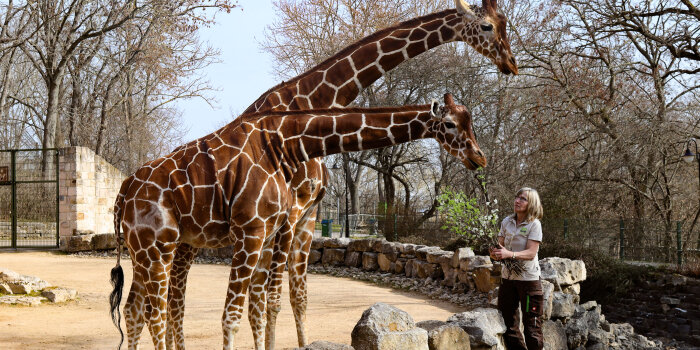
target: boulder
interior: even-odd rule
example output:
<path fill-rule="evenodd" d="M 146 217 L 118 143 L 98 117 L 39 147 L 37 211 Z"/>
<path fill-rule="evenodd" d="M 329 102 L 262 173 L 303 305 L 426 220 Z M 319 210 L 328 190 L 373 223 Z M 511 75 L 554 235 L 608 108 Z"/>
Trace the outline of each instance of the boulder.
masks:
<path fill-rule="evenodd" d="M 408 259 L 405 264 L 404 269 L 404 273 L 406 277 L 413 277 L 413 275 L 414 271 L 413 271 L 415 259 Z"/>
<path fill-rule="evenodd" d="M 552 283 L 542 279 L 543 301 L 543 317 L 546 321 L 551 318 L 553 304 L 553 300 L 554 286 Z"/>
<path fill-rule="evenodd" d="M 362 239 L 360 240 L 354 240 L 349 243 L 347 247 L 347 251 L 367 252 L 371 251 L 374 244 L 379 239 Z"/>
<path fill-rule="evenodd" d="M 88 251 L 92 250 L 92 235 L 73 235 L 65 238 L 61 245 L 62 249 L 68 252 Z"/>
<path fill-rule="evenodd" d="M 560 292 L 553 292 L 551 315 L 551 319 L 562 318 L 567 318 L 573 316 L 575 311 L 576 306 L 575 301 L 573 295 Z"/>
<path fill-rule="evenodd" d="M 42 291 L 42 295 L 50 301 L 55 303 L 59 303 L 75 299 L 77 295 L 77 291 L 72 289 L 64 288 L 53 288 Z"/>
<path fill-rule="evenodd" d="M 117 245 L 116 236 L 112 233 L 104 233 L 102 234 L 96 234 L 92 235 L 92 239 L 91 244 L 93 250 L 108 250 L 115 249 Z"/>
<path fill-rule="evenodd" d="M 473 275 L 474 281 L 476 285 L 476 289 L 481 292 L 486 293 L 494 289 L 500 285 L 500 279 L 496 276 L 491 275 L 493 265 L 489 264 L 490 265 L 483 265 L 473 268 Z"/>
<path fill-rule="evenodd" d="M 415 249 L 415 254 L 418 259 L 423 260 L 427 260 L 427 257 L 428 253 L 433 252 L 441 251 L 442 250 L 438 247 L 432 246 L 427 246 L 419 248 Z"/>
<path fill-rule="evenodd" d="M 486 256 L 474 256 L 472 257 L 468 257 L 460 262 L 460 269 L 466 271 L 470 271 L 477 266 L 492 264 L 490 257 Z"/>
<path fill-rule="evenodd" d="M 380 252 L 377 256 L 377 264 L 379 265 L 379 269 L 383 272 L 386 272 L 391 271 L 391 267 L 392 261 L 387 258 L 386 254 Z"/>
<path fill-rule="evenodd" d="M 39 291 L 50 286 L 50 283 L 33 276 L 23 275 L 7 269 L 0 269 L 0 282 L 6 286 L 5 288 L 9 288 L 12 294 L 28 294 L 34 291 Z"/>
<path fill-rule="evenodd" d="M 322 265 L 343 265 L 345 258 L 345 249 L 328 248 L 324 248 L 323 252 L 322 261 Z"/>
<path fill-rule="evenodd" d="M 438 264 L 434 264 L 419 260 L 414 260 L 413 264 L 413 268 L 415 272 L 414 276 L 424 279 L 427 278 L 438 279 L 442 277 L 442 270 Z"/>
<path fill-rule="evenodd" d="M 351 241 L 351 239 L 349 238 L 339 238 L 335 237 L 337 238 L 331 238 L 324 241 L 323 246 L 325 248 L 329 248 L 346 249 Z"/>
<path fill-rule="evenodd" d="M 472 249 L 467 247 L 468 248 L 460 248 L 456 250 L 452 256 L 451 262 L 451 266 L 454 268 L 459 268 L 462 261 L 466 261 L 467 258 L 474 257 L 475 255 Z"/>
<path fill-rule="evenodd" d="M 378 240 L 374 240 L 371 249 L 371 251 L 377 253 L 381 253 L 383 250 L 384 244 L 388 242 L 384 239 L 376 239 Z"/>
<path fill-rule="evenodd" d="M 408 243 L 410 244 L 404 244 L 402 245 L 402 249 L 401 256 L 404 257 L 415 257 L 415 252 L 417 245 Z"/>
<path fill-rule="evenodd" d="M 6 283 L 0 283 L 0 294 L 13 294 L 11 289 L 9 285 Z"/>
<path fill-rule="evenodd" d="M 555 321 L 549 320 L 545 320 L 542 325 L 542 329 L 544 342 L 544 350 L 568 350 L 567 337 L 565 329 L 563 325 L 559 320 Z"/>
<path fill-rule="evenodd" d="M 368 309 L 364 311 L 360 319 L 354 328 L 351 334 L 353 348 L 357 350 L 388 350 L 392 349 L 419 350 L 428 350 L 428 335 L 426 330 L 420 328 L 416 328 L 412 317 L 407 313 L 390 305 L 383 303 L 376 303 Z"/>
<path fill-rule="evenodd" d="M 562 288 L 562 292 L 569 294 L 575 295 L 579 295 L 580 293 L 580 285 L 579 283 L 575 283 L 575 284 L 568 286 Z"/>
<path fill-rule="evenodd" d="M 321 259 L 322 255 L 321 251 L 313 249 L 311 250 L 310 251 L 308 260 L 308 264 L 314 264 L 318 263 Z"/>
<path fill-rule="evenodd" d="M 428 345 L 430 350 L 471 350 L 469 335 L 460 327 L 454 324 L 447 324 L 433 329 L 428 332 Z"/>
<path fill-rule="evenodd" d="M 449 266 L 447 270 L 445 270 L 443 265 L 443 278 L 442 285 L 449 286 L 451 287 L 455 285 L 458 281 L 457 282 L 458 276 L 458 270 L 450 267 Z"/>
<path fill-rule="evenodd" d="M 430 263 L 439 264 L 444 262 L 451 263 L 451 259 L 454 253 L 449 251 L 440 250 L 436 250 L 434 251 L 430 251 L 426 254 L 426 258 L 425 260 Z"/>
<path fill-rule="evenodd" d="M 365 270 L 370 271 L 374 271 L 378 269 L 379 267 L 378 262 L 377 253 L 371 252 L 363 252 L 362 255 L 362 268 Z"/>
<path fill-rule="evenodd" d="M 358 267 L 362 266 L 362 254 L 364 253 L 357 251 L 347 251 L 345 255 L 345 263 L 344 261 L 345 266 L 350 267 Z"/>
<path fill-rule="evenodd" d="M 354 350 L 354 348 L 350 345 L 334 343 L 326 341 L 316 341 L 312 343 L 300 348 L 295 348 L 295 350 Z"/>
<path fill-rule="evenodd" d="M 586 280 L 586 273 L 585 264 L 580 260 L 572 260 L 564 258 L 554 257 L 549 257 L 539 261 L 542 279 L 546 280 L 554 284 L 562 287 L 569 286 L 582 281 Z"/>
<path fill-rule="evenodd" d="M 311 245 L 311 249 L 319 250 L 323 248 L 325 241 L 330 240 L 330 238 L 326 237 L 320 237 L 318 238 L 314 238 L 312 241 Z"/>
<path fill-rule="evenodd" d="M 406 263 L 406 259 L 400 258 L 393 263 L 392 264 L 393 269 L 393 273 L 398 274 L 403 274 L 404 272 L 405 267 Z"/>
<path fill-rule="evenodd" d="M 480 349 L 485 347 L 492 349 L 505 350 L 504 346 L 502 336 L 506 329 L 501 313 L 497 309 L 487 308 L 478 308 L 474 310 L 452 315 L 447 321 L 460 327 L 469 334 L 471 347 Z"/>
<path fill-rule="evenodd" d="M 424 329 L 429 332 L 437 328 L 447 324 L 448 323 L 444 321 L 434 320 L 427 320 L 425 321 L 421 321 L 416 323 L 416 326 Z"/>

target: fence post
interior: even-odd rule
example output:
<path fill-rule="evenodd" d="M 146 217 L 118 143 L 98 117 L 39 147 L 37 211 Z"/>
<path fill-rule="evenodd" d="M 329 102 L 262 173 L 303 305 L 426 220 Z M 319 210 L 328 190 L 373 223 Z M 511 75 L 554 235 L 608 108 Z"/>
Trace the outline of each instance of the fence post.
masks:
<path fill-rule="evenodd" d="M 677 237 L 677 263 L 679 267 L 682 265 L 682 247 L 681 222 L 677 220 L 677 231 L 676 229 Z"/>
<path fill-rule="evenodd" d="M 624 220 L 622 219 L 620 219 L 620 241 L 619 258 L 622 260 L 624 260 L 624 230 L 625 232 Z"/>
<path fill-rule="evenodd" d="M 566 219 L 564 219 L 563 226 L 563 230 L 564 240 L 567 240 L 568 234 L 568 220 Z"/>
<path fill-rule="evenodd" d="M 11 183 L 11 242 L 11 248 L 16 249 L 17 247 L 17 206 L 16 175 L 16 150 L 10 150 L 11 158 L 11 175 L 10 179 Z"/>

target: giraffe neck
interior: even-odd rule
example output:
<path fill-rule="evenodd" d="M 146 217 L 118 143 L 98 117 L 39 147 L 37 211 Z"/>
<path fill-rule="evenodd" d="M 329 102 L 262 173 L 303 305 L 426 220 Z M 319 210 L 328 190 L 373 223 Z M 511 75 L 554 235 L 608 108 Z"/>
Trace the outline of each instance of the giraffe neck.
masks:
<path fill-rule="evenodd" d="M 251 120 L 255 127 L 262 134 L 261 138 L 274 161 L 290 167 L 291 173 L 303 162 L 314 158 L 338 153 L 358 151 L 379 148 L 424 138 L 434 137 L 436 123 L 430 112 L 430 105 L 422 105 L 395 108 L 314 110 L 296 113 L 282 112 L 267 113 Z"/>
<path fill-rule="evenodd" d="M 246 110 L 243 114 L 267 110 L 298 110 L 347 106 L 354 100 L 362 89 L 370 85 L 390 70 L 407 60 L 442 44 L 457 40 L 464 31 L 463 15 L 459 14 L 456 9 L 452 9 L 415 18 L 392 27 L 381 30 L 352 44 L 313 68 L 289 81 L 280 84 L 267 91 Z M 478 38 L 467 37 L 467 41 L 471 46 L 478 45 Z"/>

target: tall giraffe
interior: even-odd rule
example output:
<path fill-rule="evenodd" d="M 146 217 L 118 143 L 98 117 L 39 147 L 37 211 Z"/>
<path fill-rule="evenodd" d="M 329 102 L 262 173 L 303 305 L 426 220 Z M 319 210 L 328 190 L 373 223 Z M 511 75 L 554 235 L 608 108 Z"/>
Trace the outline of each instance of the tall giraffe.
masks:
<path fill-rule="evenodd" d="M 352 102 L 363 88 L 370 85 L 384 74 L 406 60 L 444 43 L 455 41 L 464 41 L 494 62 L 502 73 L 517 74 L 517 68 L 506 33 L 506 18 L 498 9 L 497 0 L 484 0 L 481 7 L 467 5 L 464 1 L 456 0 L 456 8 L 416 18 L 382 30 L 356 42 L 298 77 L 278 85 L 266 92 L 243 113 L 250 113 L 267 110 L 283 111 L 346 106 Z M 281 308 L 281 288 L 284 265 L 288 259 L 290 278 L 290 296 L 295 318 L 300 347 L 306 344 L 304 324 L 306 305 L 306 264 L 315 223 L 316 203 L 320 202 L 325 189 L 327 170 L 319 159 L 312 159 L 300 168 L 292 181 L 297 202 L 290 214 L 290 231 L 281 232 L 274 243 L 274 256 L 270 255 L 270 247 L 266 247 L 250 286 L 249 317 L 255 338 L 261 336 L 264 325 L 261 321 L 266 310 L 265 303 L 267 298 L 267 342 L 269 350 L 274 348 L 274 326 L 277 314 Z M 198 249 L 182 243 L 177 249 L 174 272 L 171 279 L 170 318 L 175 344 L 184 344 L 182 325 L 184 313 L 184 294 L 186 275 Z M 259 286 L 269 280 L 269 287 Z"/>
<path fill-rule="evenodd" d="M 224 349 L 232 349 L 242 316 L 246 290 L 265 243 L 271 240 L 276 232 L 289 230 L 289 211 L 295 201 L 291 189 L 291 181 L 301 165 L 311 159 L 337 153 L 373 149 L 424 138 L 434 137 L 450 154 L 460 159 L 469 170 L 486 166 L 486 159 L 478 146 L 472 127 L 472 118 L 465 107 L 455 104 L 451 95 L 445 94 L 443 107 L 438 104 L 389 108 L 360 108 L 258 113 L 244 115 L 226 126 L 168 155 L 145 164 L 123 182 L 115 207 L 115 229 L 118 236 L 122 227 L 126 245 L 132 258 L 134 279 L 125 310 L 129 347 L 135 347 L 145 321 L 148 325 L 156 349 L 166 349 L 168 286 L 177 245 L 182 242 L 195 247 L 220 247 L 233 245 L 235 249 L 222 321 Z M 123 285 L 123 272 L 118 260 L 111 277 L 115 285 L 110 302 L 112 314 L 118 309 Z M 263 349 L 263 339 L 257 339 L 255 349 Z"/>

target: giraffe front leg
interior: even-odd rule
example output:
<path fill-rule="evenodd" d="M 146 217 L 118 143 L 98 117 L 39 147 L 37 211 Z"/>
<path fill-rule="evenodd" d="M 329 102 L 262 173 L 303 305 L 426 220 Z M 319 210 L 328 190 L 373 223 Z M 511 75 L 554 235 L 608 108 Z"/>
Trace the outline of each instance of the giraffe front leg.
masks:
<path fill-rule="evenodd" d="M 262 347 L 265 337 L 266 318 L 265 320 L 267 296 L 267 284 L 269 279 L 270 265 L 272 257 L 272 251 L 273 239 L 266 242 L 262 250 L 255 269 L 252 276 L 248 291 L 249 298 L 248 303 L 248 318 L 253 333 L 254 343 Z"/>
<path fill-rule="evenodd" d="M 307 303 L 307 285 L 306 281 L 307 273 L 307 263 L 315 226 L 315 214 L 298 229 L 295 235 L 293 244 L 288 259 L 289 286 L 290 292 L 290 301 L 294 314 L 297 331 L 299 347 L 303 347 L 308 343 L 305 331 L 305 327 Z"/>
<path fill-rule="evenodd" d="M 260 255 L 265 235 L 263 229 L 258 229 L 256 233 L 249 233 L 241 232 L 235 236 L 239 237 L 234 244 L 234 254 L 232 258 L 232 265 L 224 310 L 222 317 L 223 343 L 223 350 L 229 350 L 233 349 L 236 334 L 240 328 L 240 323 L 243 313 L 243 307 L 245 300 L 245 294 L 250 283 L 250 280 Z M 256 344 L 256 349 L 262 349 L 262 341 L 261 344 Z"/>
<path fill-rule="evenodd" d="M 268 292 L 267 303 L 267 325 L 265 334 L 266 346 L 266 350 L 272 350 L 275 346 L 275 334 L 276 320 L 281 308 L 281 293 L 283 278 L 283 274 L 288 254 L 293 238 L 292 229 L 287 223 L 278 233 L 275 239 L 275 246 L 270 269 L 270 276 L 268 279 L 266 287 Z"/>
<path fill-rule="evenodd" d="M 185 349 L 184 330 L 183 325 L 184 321 L 185 301 L 186 283 L 189 270 L 199 249 L 185 243 L 179 243 L 176 250 L 170 274 L 170 278 L 168 298 L 168 328 L 166 338 L 167 349 Z"/>

